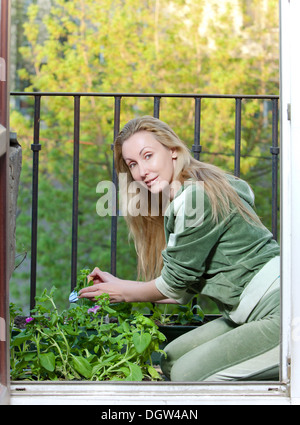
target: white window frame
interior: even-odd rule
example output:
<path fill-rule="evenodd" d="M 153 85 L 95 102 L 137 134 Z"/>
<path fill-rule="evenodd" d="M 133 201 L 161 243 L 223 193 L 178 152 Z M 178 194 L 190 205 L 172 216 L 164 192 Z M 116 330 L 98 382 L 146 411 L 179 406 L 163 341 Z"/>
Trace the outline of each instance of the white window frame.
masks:
<path fill-rule="evenodd" d="M 300 403 L 300 264 L 300 221 L 298 216 L 300 209 L 300 166 L 299 162 L 300 154 L 300 82 L 299 78 L 300 68 L 300 59 L 297 49 L 297 42 L 300 36 L 299 18 L 300 14 L 300 2 L 296 0 L 280 0 L 280 8 L 281 24 L 280 28 L 281 50 L 281 65 L 280 69 L 281 91 L 280 95 L 281 101 L 281 225 L 282 295 L 282 380 L 290 384 L 290 396 L 293 403 Z"/>
<path fill-rule="evenodd" d="M 298 52 L 298 41 L 300 37 L 300 26 L 298 20 L 300 16 L 300 0 L 279 0 L 280 10 L 280 33 L 281 47 L 280 51 L 281 73 L 280 113 L 281 145 L 281 252 L 282 283 L 281 298 L 282 323 L 281 342 L 281 373 L 280 382 L 246 382 L 221 384 L 217 383 L 184 383 L 164 382 L 160 383 L 144 382 L 139 383 L 109 382 L 83 382 L 75 384 L 71 382 L 47 382 L 37 383 L 19 382 L 11 384 L 11 404 L 59 404 L 136 405 L 140 404 L 157 405 L 243 404 L 300 404 L 300 221 L 299 217 L 300 209 L 300 58 Z"/>

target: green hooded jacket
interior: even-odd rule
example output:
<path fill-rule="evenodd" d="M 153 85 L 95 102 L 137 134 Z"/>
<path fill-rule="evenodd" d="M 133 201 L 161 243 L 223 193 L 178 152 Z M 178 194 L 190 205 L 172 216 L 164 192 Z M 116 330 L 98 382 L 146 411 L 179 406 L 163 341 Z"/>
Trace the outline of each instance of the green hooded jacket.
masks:
<path fill-rule="evenodd" d="M 175 300 L 181 304 L 186 304 L 196 293 L 205 295 L 214 300 L 221 312 L 227 315 L 239 304 L 241 294 L 246 286 L 268 261 L 280 254 L 279 246 L 268 229 L 251 222 L 250 218 L 245 219 L 234 207 L 228 216 L 219 218 L 217 224 L 213 221 L 210 201 L 205 192 L 203 182 L 190 182 L 179 190 L 165 213 L 165 222 L 166 248 L 162 253 L 164 263 L 161 276 L 156 279 L 157 289 L 164 295 Z M 228 175 L 229 182 L 236 191 L 243 202 L 254 213 L 254 195 L 247 182 Z"/>

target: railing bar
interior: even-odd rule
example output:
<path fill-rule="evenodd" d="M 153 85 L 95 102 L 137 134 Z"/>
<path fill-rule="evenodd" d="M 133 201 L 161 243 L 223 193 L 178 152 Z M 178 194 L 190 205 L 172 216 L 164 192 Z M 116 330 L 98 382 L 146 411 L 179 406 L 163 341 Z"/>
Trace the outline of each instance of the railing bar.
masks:
<path fill-rule="evenodd" d="M 160 97 L 156 96 L 154 98 L 154 113 L 153 115 L 154 117 L 159 119 L 160 109 Z"/>
<path fill-rule="evenodd" d="M 241 139 L 241 105 L 242 99 L 238 98 L 236 99 L 235 118 L 235 157 L 234 170 L 234 174 L 236 177 L 240 177 L 240 169 Z"/>
<path fill-rule="evenodd" d="M 200 144 L 200 136 L 201 116 L 201 98 L 196 97 L 195 100 L 195 114 L 194 135 L 194 144 L 192 147 L 192 151 L 194 154 L 194 158 L 198 160 L 200 159 L 200 153 L 202 149 L 202 148 Z"/>
<path fill-rule="evenodd" d="M 184 98 L 203 98 L 209 99 L 209 98 L 232 99 L 279 99 L 279 95 L 257 95 L 235 94 L 222 94 L 198 94 L 192 93 L 188 94 L 176 93 L 169 94 L 163 93 L 97 93 L 99 92 L 92 93 L 80 92 L 76 93 L 72 92 L 11 92 L 10 94 L 13 96 L 73 96 L 77 95 L 81 97 L 85 96 L 88 97 L 90 96 L 95 97 L 153 97 Z"/>
<path fill-rule="evenodd" d="M 116 262 L 117 254 L 117 224 L 118 216 L 117 218 L 118 213 L 117 208 L 118 186 L 118 180 L 116 171 L 115 167 L 114 158 L 113 159 L 113 174 L 112 178 L 115 189 L 116 187 L 115 193 L 116 195 L 113 204 L 112 210 L 111 229 L 111 274 L 115 276 L 117 271 L 116 266 L 117 260 Z M 115 96 L 114 113 L 114 141 L 119 133 L 120 127 L 120 118 L 121 100 L 121 96 Z"/>
<path fill-rule="evenodd" d="M 77 260 L 78 238 L 78 210 L 79 188 L 79 150 L 80 128 L 80 96 L 75 95 L 74 98 L 74 138 L 73 161 L 73 193 L 72 216 L 72 240 L 71 263 L 71 292 L 75 288 L 77 281 Z"/>
<path fill-rule="evenodd" d="M 34 96 L 35 102 L 34 141 L 32 146 L 33 154 L 33 177 L 32 182 L 33 186 L 32 211 L 32 240 L 31 275 L 31 306 L 34 306 L 34 300 L 36 288 L 37 242 L 37 217 L 38 195 L 38 167 L 39 151 L 42 147 L 39 143 L 40 117 L 40 104 L 41 96 L 74 96 L 74 141 L 73 200 L 72 223 L 72 246 L 71 285 L 72 289 L 76 284 L 78 221 L 79 154 L 80 101 L 81 96 L 106 97 L 114 97 L 115 103 L 114 132 L 114 139 L 118 133 L 120 126 L 120 105 L 122 97 L 154 97 L 154 116 L 159 117 L 160 109 L 160 102 L 161 98 L 195 98 L 195 118 L 194 141 L 193 149 L 195 158 L 199 159 L 200 153 L 202 148 L 200 144 L 201 110 L 201 99 L 211 99 L 215 98 L 226 99 L 235 99 L 236 105 L 235 128 L 235 168 L 234 172 L 236 176 L 240 176 L 240 160 L 241 156 L 240 152 L 241 144 L 241 109 L 242 99 L 263 99 L 272 101 L 272 145 L 271 149 L 272 157 L 272 226 L 274 238 L 277 239 L 277 213 L 278 201 L 277 197 L 278 181 L 278 156 L 279 152 L 278 143 L 278 95 L 234 95 L 194 94 L 188 94 L 140 93 L 89 93 L 59 92 L 52 93 L 46 92 L 11 92 L 11 96 Z M 116 274 L 117 228 L 117 198 L 112 216 L 111 243 L 111 273 Z M 117 176 L 113 163 L 113 181 L 117 189 Z"/>
<path fill-rule="evenodd" d="M 194 158 L 198 160 L 200 159 L 200 153 L 202 149 L 202 148 L 200 144 L 201 121 L 201 98 L 197 97 L 195 99 L 195 107 L 194 128 L 194 143 L 192 147 L 192 151 L 194 155 Z M 196 305 L 197 301 L 197 299 L 193 298 L 192 302 L 192 306 Z"/>
<path fill-rule="evenodd" d="M 276 241 L 278 237 L 277 231 L 278 213 L 277 214 L 278 208 L 278 157 L 279 153 L 278 140 L 278 100 L 273 98 L 272 103 L 272 146 L 270 150 L 272 155 L 272 231 L 273 237 Z"/>
<path fill-rule="evenodd" d="M 41 146 L 39 142 L 40 128 L 40 110 L 41 96 L 35 96 L 34 117 L 34 128 L 33 143 L 31 146 L 33 153 L 33 162 L 32 185 L 32 209 L 31 232 L 31 267 L 30 290 L 30 310 L 32 310 L 35 306 L 36 287 L 37 265 L 37 235 L 38 213 L 38 190 L 39 156 L 39 151 L 41 150 Z"/>

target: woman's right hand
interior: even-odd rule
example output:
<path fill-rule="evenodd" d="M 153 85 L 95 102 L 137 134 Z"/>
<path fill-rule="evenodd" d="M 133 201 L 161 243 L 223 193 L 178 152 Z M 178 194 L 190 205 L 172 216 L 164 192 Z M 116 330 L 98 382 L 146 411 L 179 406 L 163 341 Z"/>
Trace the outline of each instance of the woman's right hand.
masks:
<path fill-rule="evenodd" d="M 93 285 L 88 286 L 80 290 L 79 294 L 79 298 L 88 298 L 94 301 L 96 297 L 104 293 L 108 294 L 111 302 L 117 303 L 120 302 L 154 302 L 166 298 L 156 289 L 155 280 L 147 282 L 140 282 L 124 280 L 118 278 L 107 272 L 101 271 L 97 266 L 87 277 L 93 280 Z"/>
<path fill-rule="evenodd" d="M 118 278 L 107 272 L 102 271 L 97 267 L 87 276 L 89 281 L 93 280 L 93 285 L 88 286 L 84 288 L 79 291 L 79 298 L 88 298 L 94 301 L 96 296 L 100 296 L 101 294 L 106 293 L 109 295 L 111 302 L 121 302 L 125 300 L 123 292 L 125 288 L 124 284 L 122 284 L 122 280 Z"/>
<path fill-rule="evenodd" d="M 114 277 L 114 276 L 107 272 L 102 271 L 97 267 L 95 267 L 93 271 L 87 276 L 88 280 L 89 281 L 93 280 L 93 284 L 96 284 L 105 282 L 110 281 L 117 278 Z"/>

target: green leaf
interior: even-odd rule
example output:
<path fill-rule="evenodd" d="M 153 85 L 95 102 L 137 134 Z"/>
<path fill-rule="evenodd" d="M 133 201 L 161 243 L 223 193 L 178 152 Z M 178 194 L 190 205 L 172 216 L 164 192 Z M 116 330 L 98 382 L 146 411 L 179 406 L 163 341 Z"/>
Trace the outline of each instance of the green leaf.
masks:
<path fill-rule="evenodd" d="M 151 329 L 154 325 L 155 327 L 155 325 L 152 319 L 151 319 L 147 317 L 143 316 L 142 315 L 141 320 L 144 325 L 148 325 Z"/>
<path fill-rule="evenodd" d="M 11 343 L 11 347 L 15 346 L 19 346 L 20 345 L 31 338 L 32 338 L 32 336 L 23 332 L 20 332 L 17 336 L 13 337 L 13 339 Z"/>
<path fill-rule="evenodd" d="M 103 366 L 100 362 L 100 364 L 98 364 L 94 366 L 93 365 L 92 372 L 92 376 L 95 375 L 97 375 L 102 368 L 103 370 Z"/>
<path fill-rule="evenodd" d="M 126 378 L 129 376 L 130 376 L 131 372 L 130 368 L 123 366 L 125 367 L 120 367 L 118 370 L 118 372 L 123 372 Z"/>
<path fill-rule="evenodd" d="M 148 364 L 147 368 L 150 375 L 153 379 L 157 379 L 158 380 L 162 379 L 161 375 L 158 372 L 153 366 L 149 365 Z"/>
<path fill-rule="evenodd" d="M 74 336 L 78 335 L 79 332 L 74 330 L 72 326 L 70 325 L 64 325 L 63 330 L 65 330 L 67 333 L 68 334 L 72 336 Z"/>
<path fill-rule="evenodd" d="M 116 310 L 113 309 L 108 306 L 103 306 L 103 310 L 107 312 L 107 313 L 111 313 L 112 314 L 116 313 Z"/>
<path fill-rule="evenodd" d="M 76 356 L 72 355 L 73 359 L 73 363 L 75 370 L 87 379 L 89 379 L 92 375 L 92 367 L 88 361 L 89 360 L 87 360 L 81 356 Z"/>
<path fill-rule="evenodd" d="M 130 326 L 128 323 L 129 322 L 124 321 L 119 327 L 121 333 L 127 333 L 131 331 Z"/>
<path fill-rule="evenodd" d="M 128 367 L 129 365 L 130 373 L 125 380 L 128 381 L 142 381 L 143 377 L 143 374 L 141 368 L 136 364 L 129 362 L 127 362 Z"/>
<path fill-rule="evenodd" d="M 29 351 L 31 352 L 27 352 L 23 355 L 25 356 L 23 357 L 26 362 L 32 361 L 32 360 L 36 359 L 36 352 L 34 351 Z"/>
<path fill-rule="evenodd" d="M 53 372 L 55 368 L 55 355 L 51 352 L 47 353 L 42 353 L 38 355 L 41 364 L 45 369 L 51 372 Z"/>
<path fill-rule="evenodd" d="M 133 336 L 133 341 L 136 351 L 140 354 L 146 350 L 149 345 L 151 341 L 151 335 L 148 333 L 141 334 L 137 333 L 136 332 Z"/>
<path fill-rule="evenodd" d="M 56 312 L 52 312 L 51 319 L 51 321 L 50 322 L 52 326 L 56 324 L 58 320 L 58 314 Z"/>

